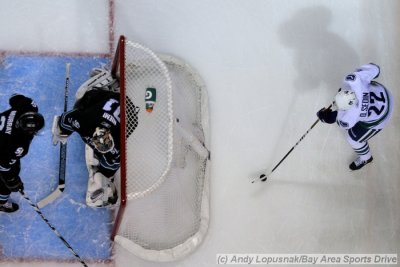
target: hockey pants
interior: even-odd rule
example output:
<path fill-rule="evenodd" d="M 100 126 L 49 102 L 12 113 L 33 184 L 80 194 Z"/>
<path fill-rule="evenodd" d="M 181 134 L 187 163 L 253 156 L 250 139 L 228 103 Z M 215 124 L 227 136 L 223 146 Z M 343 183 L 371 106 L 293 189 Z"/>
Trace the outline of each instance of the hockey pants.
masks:
<path fill-rule="evenodd" d="M 356 125 L 347 131 L 347 140 L 353 149 L 362 160 L 368 160 L 372 155 L 370 151 L 369 145 L 367 141 L 381 131 L 381 129 L 369 129 L 361 127 L 358 123 Z"/>

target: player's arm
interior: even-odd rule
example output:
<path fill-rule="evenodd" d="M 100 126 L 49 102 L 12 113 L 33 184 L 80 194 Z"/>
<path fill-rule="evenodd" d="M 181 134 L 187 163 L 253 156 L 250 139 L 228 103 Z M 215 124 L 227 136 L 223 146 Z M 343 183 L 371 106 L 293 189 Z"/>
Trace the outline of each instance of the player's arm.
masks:
<path fill-rule="evenodd" d="M 67 112 L 64 113 L 60 116 L 54 116 L 52 128 L 53 140 L 53 145 L 57 145 L 58 142 L 62 142 L 61 143 L 66 145 L 67 139 L 74 131 L 75 130 L 73 124 L 74 119 L 73 117 L 75 110 Z"/>
<path fill-rule="evenodd" d="M 378 77 L 380 73 L 380 67 L 377 65 L 373 63 L 369 63 L 361 66 L 358 68 L 352 73 L 346 76 L 344 81 L 345 85 L 347 83 L 352 88 L 357 84 L 362 82 L 360 81 L 362 81 L 366 83 L 370 83 L 370 82 Z"/>
<path fill-rule="evenodd" d="M 30 98 L 19 94 L 15 94 L 9 99 L 9 103 L 12 108 L 19 111 L 26 112 L 32 111 L 33 112 L 38 112 L 38 108 L 36 103 Z"/>
<path fill-rule="evenodd" d="M 369 81 L 371 81 L 374 79 L 378 78 L 380 73 L 380 68 L 377 64 L 371 63 L 363 65 L 356 70 L 356 73 L 360 75 L 365 79 Z"/>

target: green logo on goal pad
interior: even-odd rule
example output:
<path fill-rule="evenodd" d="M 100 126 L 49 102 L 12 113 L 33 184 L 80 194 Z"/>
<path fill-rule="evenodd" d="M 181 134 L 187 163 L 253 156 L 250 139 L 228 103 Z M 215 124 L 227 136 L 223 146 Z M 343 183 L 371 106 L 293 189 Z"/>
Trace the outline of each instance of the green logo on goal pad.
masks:
<path fill-rule="evenodd" d="M 146 111 L 150 113 L 153 111 L 154 106 L 156 102 L 156 89 L 154 88 L 147 88 L 146 91 L 145 97 L 145 101 Z"/>

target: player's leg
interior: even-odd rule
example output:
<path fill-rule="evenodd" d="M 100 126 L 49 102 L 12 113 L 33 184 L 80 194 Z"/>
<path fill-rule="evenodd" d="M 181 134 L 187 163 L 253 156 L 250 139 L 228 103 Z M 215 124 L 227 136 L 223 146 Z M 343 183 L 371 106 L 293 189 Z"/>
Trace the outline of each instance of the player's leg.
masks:
<path fill-rule="evenodd" d="M 115 175 L 118 170 L 120 165 L 119 160 L 119 154 L 116 159 L 115 157 L 110 151 L 109 153 L 103 154 L 99 158 L 99 162 L 98 173 L 101 173 L 102 176 L 105 181 L 105 195 L 107 199 L 108 204 L 113 205 L 117 203 L 118 197 L 118 193 L 116 187 L 114 183 L 114 179 Z M 109 159 L 113 157 L 113 160 Z M 112 162 L 111 164 L 109 163 Z"/>
<path fill-rule="evenodd" d="M 103 168 L 97 157 L 94 153 L 93 149 L 86 145 L 85 150 L 86 161 L 89 174 L 88 187 L 87 189 L 86 200 L 87 205 L 93 207 L 103 207 L 117 203 L 117 199 L 118 199 L 115 186 L 113 182 L 113 176 L 109 177 L 103 174 Z"/>
<path fill-rule="evenodd" d="M 352 162 L 348 167 L 352 170 L 356 170 L 360 169 L 367 164 L 373 161 L 373 159 L 368 142 L 367 141 L 378 133 L 382 129 L 369 129 L 361 127 L 358 123 L 355 126 L 347 131 L 347 141 L 351 146 L 358 156 L 358 158 Z"/>
<path fill-rule="evenodd" d="M 1 178 L 0 181 L 0 212 L 4 212 L 9 213 L 17 211 L 19 208 L 18 204 L 9 201 L 9 197 L 11 193 L 10 191 L 3 182 Z"/>

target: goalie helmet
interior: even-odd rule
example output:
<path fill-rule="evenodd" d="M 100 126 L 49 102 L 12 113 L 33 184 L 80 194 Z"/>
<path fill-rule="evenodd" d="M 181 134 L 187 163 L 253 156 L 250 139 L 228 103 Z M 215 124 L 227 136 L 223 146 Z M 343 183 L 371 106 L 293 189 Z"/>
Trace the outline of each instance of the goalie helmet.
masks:
<path fill-rule="evenodd" d="M 93 144 L 98 151 L 102 153 L 106 153 L 110 151 L 114 148 L 114 141 L 112 136 L 110 132 L 110 130 L 98 127 L 97 127 L 93 135 L 92 140 Z"/>
<path fill-rule="evenodd" d="M 43 117 L 40 113 L 34 112 L 28 112 L 24 113 L 20 116 L 19 117 L 16 122 L 16 128 L 20 129 L 25 133 L 30 135 L 34 135 L 41 130 L 44 126 L 45 122 Z"/>
<path fill-rule="evenodd" d="M 345 90 L 339 89 L 339 92 L 336 94 L 334 103 L 339 110 L 344 110 L 344 111 L 349 109 L 355 105 L 358 103 L 356 102 L 358 102 L 354 91 L 350 90 Z"/>

